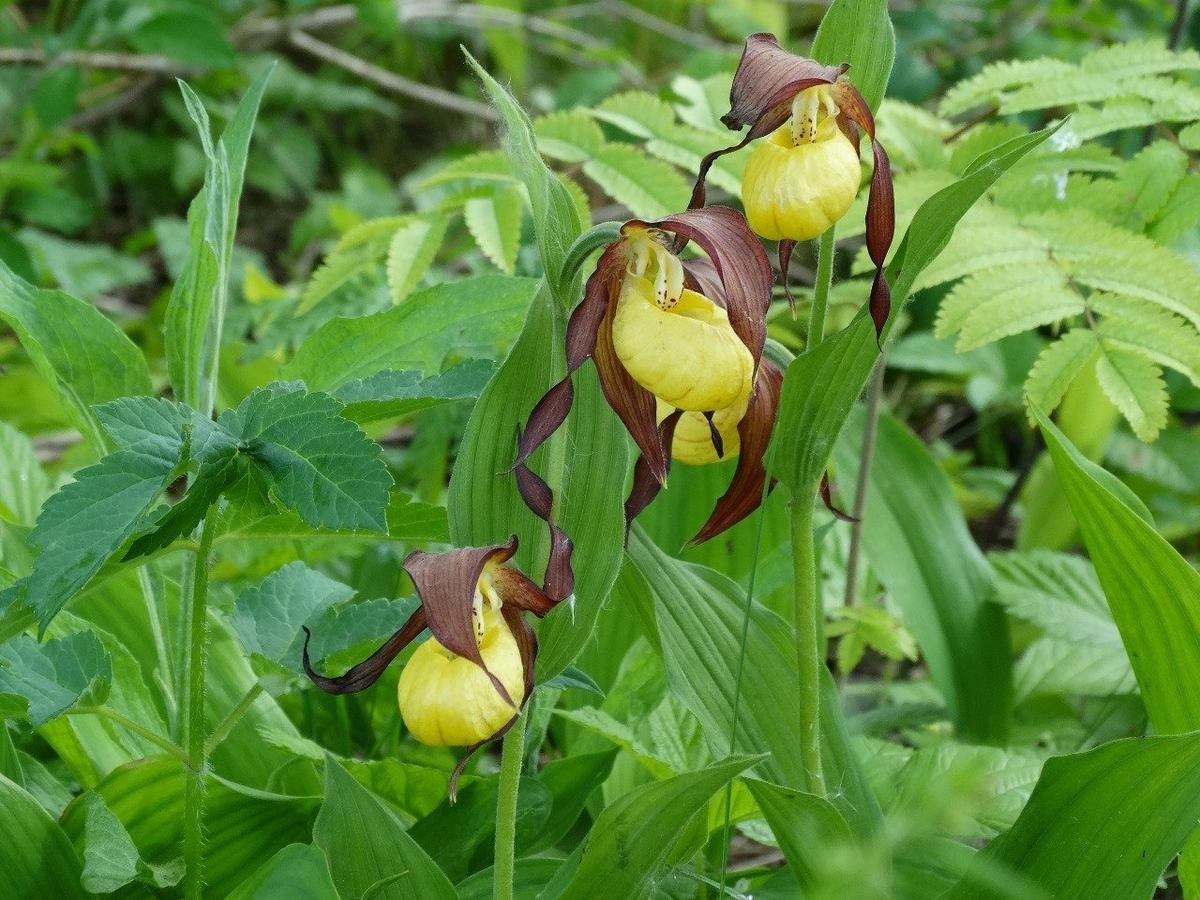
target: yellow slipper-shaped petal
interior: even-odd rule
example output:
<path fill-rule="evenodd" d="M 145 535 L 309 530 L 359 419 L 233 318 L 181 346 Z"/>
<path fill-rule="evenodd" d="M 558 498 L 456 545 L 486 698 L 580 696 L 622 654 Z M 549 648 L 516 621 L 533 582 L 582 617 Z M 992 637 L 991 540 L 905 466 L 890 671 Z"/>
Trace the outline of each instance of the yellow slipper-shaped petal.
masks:
<path fill-rule="evenodd" d="M 484 671 L 473 662 L 450 652 L 431 636 L 415 652 L 401 673 L 398 689 L 399 706 L 406 728 L 422 743 L 435 746 L 469 746 L 492 736 L 511 719 L 517 710 L 502 698 Z M 506 689 L 515 704 L 520 705 L 524 696 L 524 674 L 519 647 L 503 617 L 486 604 L 483 613 L 483 632 L 479 642 L 481 655 L 488 669 Z"/>
<path fill-rule="evenodd" d="M 815 140 L 794 145 L 791 128 L 786 124 L 759 143 L 747 163 L 743 178 L 742 195 L 747 218 L 752 231 L 769 240 L 809 240 L 817 237 L 844 216 L 857 195 L 861 179 L 861 166 L 857 151 L 832 118 L 826 118 L 819 125 Z"/>
<path fill-rule="evenodd" d="M 684 412 L 675 426 L 672 445 L 672 459 L 684 464 L 699 466 L 736 458 L 740 450 L 740 437 L 737 426 L 748 408 L 748 398 L 740 404 L 716 411 L 712 419 L 723 442 L 723 456 L 719 457 L 713 444 L 708 421 L 701 412 Z M 659 401 L 656 415 L 660 422 L 672 412 L 671 408 Z"/>
<path fill-rule="evenodd" d="M 685 410 L 700 411 L 723 409 L 743 401 L 750 391 L 753 363 L 752 355 L 733 330 L 725 310 L 706 297 L 691 290 L 684 290 L 677 303 L 669 309 L 663 309 L 656 303 L 653 285 L 644 277 L 628 275 L 624 279 L 613 323 L 613 343 L 617 356 L 633 379 L 672 407 Z"/>

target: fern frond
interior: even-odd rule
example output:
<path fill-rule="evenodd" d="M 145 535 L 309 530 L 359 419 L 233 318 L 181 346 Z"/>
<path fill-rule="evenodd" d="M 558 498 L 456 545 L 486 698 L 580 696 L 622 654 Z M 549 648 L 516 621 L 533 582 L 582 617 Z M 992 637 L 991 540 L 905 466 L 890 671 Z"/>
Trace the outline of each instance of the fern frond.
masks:
<path fill-rule="evenodd" d="M 958 333 L 957 351 L 961 352 L 993 342 L 1007 336 L 1059 321 L 1084 312 L 1083 298 L 1070 286 L 1062 270 L 1045 259 L 1038 264 L 1007 267 L 984 274 L 973 275 L 960 282 L 942 302 L 935 327 L 935 335 L 942 338 Z"/>
<path fill-rule="evenodd" d="M 1196 151 L 1200 151 L 1200 122 L 1194 122 L 1179 131 L 1178 136 L 1181 145 L 1188 150 Z"/>
<path fill-rule="evenodd" d="M 474 153 L 452 161 L 425 179 L 420 185 L 422 189 L 463 181 L 497 181 L 511 183 L 520 183 L 511 163 L 501 150 Z"/>
<path fill-rule="evenodd" d="M 996 221 L 994 217 L 992 221 L 971 220 L 957 229 L 944 250 L 922 275 L 918 282 L 921 289 L 998 268 L 1012 266 L 1036 266 L 1049 260 L 1049 244 L 1043 236 L 1019 225 L 1013 217 L 1006 221 Z"/>
<path fill-rule="evenodd" d="M 691 187 L 675 168 L 651 157 L 633 145 L 610 143 L 602 147 L 596 156 L 584 163 L 583 170 L 605 193 L 640 217 L 657 218 L 686 207 Z"/>
<path fill-rule="evenodd" d="M 1167 423 L 1168 396 L 1161 368 L 1142 354 L 1118 348 L 1101 338 L 1101 355 L 1097 362 L 1097 375 L 1101 388 L 1128 421 L 1135 434 L 1144 442 L 1152 442 Z"/>
<path fill-rule="evenodd" d="M 1127 209 L 1126 220 L 1132 230 L 1141 231 L 1159 215 L 1186 174 L 1189 161 L 1187 155 L 1172 143 L 1161 140 L 1150 144 L 1122 166 L 1116 180 L 1120 201 Z"/>
<path fill-rule="evenodd" d="M 557 179 L 565 186 L 573 201 L 578 214 L 581 228 L 585 230 L 592 225 L 590 205 L 586 192 L 575 180 L 564 174 L 556 173 Z"/>
<path fill-rule="evenodd" d="M 687 173 L 695 173 L 703 156 L 727 139 L 723 136 L 708 132 L 703 132 L 686 126 L 672 125 L 645 143 L 645 150 L 656 157 L 681 168 Z M 736 196 L 740 196 L 742 176 L 747 157 L 746 153 L 741 152 L 720 157 L 709 172 L 709 181 Z"/>
<path fill-rule="evenodd" d="M 674 105 L 680 120 L 701 130 L 721 132 L 725 130 L 719 118 L 727 109 L 732 77 L 732 71 L 727 71 L 699 80 L 683 75 L 677 75 L 671 82 L 672 92 L 682 100 Z"/>
<path fill-rule="evenodd" d="M 1112 133 L 1132 129 L 1149 127 L 1165 118 L 1160 116 L 1151 102 L 1142 99 L 1126 98 L 1098 106 L 1083 106 L 1073 112 L 1070 119 L 1058 133 L 1063 139 L 1078 142 L 1088 141 Z"/>
<path fill-rule="evenodd" d="M 1200 71 L 1200 54 L 1190 49 L 1175 51 L 1168 48 L 1161 42 L 1153 40 L 1143 40 L 1112 44 L 1088 54 L 1080 63 L 1082 69 L 1104 74 L 1115 80 L 1185 71 Z"/>
<path fill-rule="evenodd" d="M 982 105 L 998 105 L 1002 97 L 1007 90 L 1039 80 L 1068 76 L 1076 71 L 1076 67 L 1064 61 L 1048 58 L 1040 58 L 1035 60 L 998 62 L 987 66 L 978 74 L 955 85 L 947 92 L 939 107 L 939 115 L 948 118 Z"/>
<path fill-rule="evenodd" d="M 548 157 L 570 163 L 582 162 L 594 155 L 604 143 L 603 133 L 593 118 L 582 110 L 569 110 L 540 117 L 532 123 L 539 152 Z"/>
<path fill-rule="evenodd" d="M 398 216 L 369 220 L 358 225 L 346 232 L 309 279 L 302 294 L 297 314 L 303 314 L 355 277 L 377 268 L 384 259 L 396 230 L 412 221 L 410 216 Z"/>
<path fill-rule="evenodd" d="M 386 264 L 387 280 L 393 303 L 401 303 L 415 287 L 428 269 L 442 243 L 447 225 L 447 220 L 444 216 L 433 215 L 414 218 L 411 222 L 396 229 L 389 245 Z"/>
<path fill-rule="evenodd" d="M 675 112 L 669 104 L 652 94 L 635 90 L 617 94 L 609 97 L 591 111 L 592 115 L 619 128 L 636 137 L 648 139 L 665 130 L 675 123 Z"/>
<path fill-rule="evenodd" d="M 1048 346 L 1040 353 L 1025 382 L 1024 390 L 1027 401 L 1048 414 L 1058 407 L 1071 383 L 1094 362 L 1099 351 L 1099 340 L 1095 333 L 1087 328 L 1079 327 L 1070 331 Z"/>
<path fill-rule="evenodd" d="M 1043 213 L 1025 219 L 1024 224 L 1045 236 L 1053 248 L 1054 257 L 1068 266 L 1073 281 L 1095 290 L 1143 298 L 1179 315 L 1200 328 L 1200 275 L 1184 258 L 1144 237 L 1106 223 L 1082 211 Z"/>
<path fill-rule="evenodd" d="M 1200 387 L 1200 331 L 1185 320 L 1139 298 L 1108 294 L 1094 294 L 1088 300 L 1088 306 L 1105 317 L 1096 329 L 1107 345 L 1138 352 L 1155 362 L 1180 372 Z"/>
<path fill-rule="evenodd" d="M 517 254 L 519 250 L 523 201 L 521 192 L 513 186 L 502 186 L 489 197 L 472 198 L 465 203 L 463 209 L 465 223 L 476 243 L 487 258 L 506 274 L 513 274 Z"/>
<path fill-rule="evenodd" d="M 881 142 L 886 146 L 894 164 L 906 168 L 946 168 L 949 164 L 950 153 L 944 141 L 953 129 L 949 123 L 921 107 L 887 98 L 881 105 L 876 117 L 877 133 Z"/>
<path fill-rule="evenodd" d="M 1180 183 L 1149 229 L 1148 234 L 1160 244 L 1170 244 L 1187 232 L 1193 230 L 1200 222 L 1200 175 L 1191 172 Z"/>

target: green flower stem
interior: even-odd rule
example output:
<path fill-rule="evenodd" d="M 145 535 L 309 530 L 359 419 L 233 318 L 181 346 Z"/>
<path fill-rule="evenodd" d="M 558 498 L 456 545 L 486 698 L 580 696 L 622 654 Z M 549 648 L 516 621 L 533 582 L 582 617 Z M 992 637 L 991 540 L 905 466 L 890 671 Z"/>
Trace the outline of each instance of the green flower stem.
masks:
<path fill-rule="evenodd" d="M 826 316 L 832 281 L 833 264 L 835 255 L 835 227 L 832 226 L 818 238 L 818 253 L 817 268 L 812 307 L 810 313 L 807 350 L 820 344 L 824 336 Z"/>
<path fill-rule="evenodd" d="M 826 794 L 821 755 L 820 707 L 821 703 L 821 668 L 824 664 L 820 620 L 823 613 L 818 586 L 813 525 L 813 499 L 818 487 L 814 485 L 791 499 L 791 536 L 794 572 L 793 624 L 797 650 L 799 706 L 801 726 L 801 755 L 810 792 L 823 798 Z M 807 349 L 811 350 L 823 341 L 829 296 L 831 291 L 835 245 L 835 228 L 831 227 L 819 237 L 817 272 L 810 317 Z"/>
<path fill-rule="evenodd" d="M 801 757 L 805 770 L 809 792 L 825 798 L 826 792 L 821 756 L 820 708 L 821 702 L 821 669 L 823 659 L 818 618 L 822 613 L 817 584 L 816 560 L 813 531 L 813 499 L 814 490 L 791 500 L 791 536 L 794 571 L 794 629 L 797 648 L 799 712 L 801 723 Z"/>
<path fill-rule="evenodd" d="M 187 631 L 184 665 L 185 682 L 183 744 L 187 759 L 184 805 L 184 855 L 185 869 L 184 896 L 190 900 L 201 897 L 203 881 L 203 810 L 207 759 L 204 726 L 208 574 L 215 524 L 211 512 L 201 527 L 200 539 L 192 574 L 191 590 L 186 599 L 184 612 Z"/>
<path fill-rule="evenodd" d="M 526 726 L 526 716 L 521 714 L 503 739 L 496 814 L 496 828 L 494 860 L 494 900 L 514 900 L 516 819 L 519 785 L 523 760 Z"/>

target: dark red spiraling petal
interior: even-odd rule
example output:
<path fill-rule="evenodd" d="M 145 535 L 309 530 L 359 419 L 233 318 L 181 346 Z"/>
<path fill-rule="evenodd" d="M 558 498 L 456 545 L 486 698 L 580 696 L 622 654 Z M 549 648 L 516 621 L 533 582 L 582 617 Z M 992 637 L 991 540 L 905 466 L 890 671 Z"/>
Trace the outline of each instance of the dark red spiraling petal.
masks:
<path fill-rule="evenodd" d="M 552 603 L 557 603 L 572 593 L 574 588 L 574 576 L 571 563 L 573 544 L 567 535 L 553 520 L 553 494 L 547 483 L 523 463 L 519 463 L 515 469 L 518 489 L 527 506 L 548 525 L 551 540 L 550 551 L 541 591 Z"/>
<path fill-rule="evenodd" d="M 847 66 L 824 66 L 812 60 L 797 56 L 782 49 L 773 35 L 760 32 L 747 38 L 731 87 L 729 112 L 720 119 L 728 128 L 735 131 L 749 124 L 749 130 L 737 144 L 707 154 L 701 161 L 689 208 L 704 207 L 706 197 L 705 182 L 712 165 L 722 156 L 740 149 L 752 141 L 775 130 L 791 116 L 791 101 L 800 91 L 818 84 L 834 84 Z"/>
<path fill-rule="evenodd" d="M 760 506 L 769 477 L 763 461 L 769 445 L 775 422 L 783 378 L 781 370 L 770 360 L 763 360 L 747 411 L 737 425 L 741 446 L 735 473 L 728 489 L 718 501 L 709 518 L 696 535 L 689 541 L 689 545 L 699 544 L 716 536 L 739 522 Z M 766 490 L 774 486 L 773 478 Z"/>
<path fill-rule="evenodd" d="M 402 564 L 414 582 L 432 633 L 447 650 L 474 663 L 486 673 L 501 697 L 512 705 L 512 700 L 503 684 L 488 669 L 480 652 L 473 623 L 473 602 L 480 575 L 488 561 L 502 563 L 510 559 L 517 549 L 517 539 L 514 534 L 507 544 L 476 548 L 467 548 L 435 553 L 414 550 Z"/>
<path fill-rule="evenodd" d="M 890 314 L 891 305 L 890 298 L 890 288 L 883 268 L 878 268 L 875 274 L 872 286 L 869 303 L 869 310 L 874 326 L 878 349 L 882 352 L 881 337 Z"/>
<path fill-rule="evenodd" d="M 631 491 L 624 507 L 627 532 L 634 519 L 656 498 L 664 483 L 654 475 L 644 457 L 639 457 L 634 468 Z M 671 448 L 675 429 L 683 411 L 675 410 L 665 418 L 659 427 L 660 437 L 667 454 L 667 464 L 669 469 Z"/>
<path fill-rule="evenodd" d="M 786 297 L 792 317 L 796 317 L 796 304 L 791 290 L 789 274 L 791 256 L 797 242 L 789 239 L 779 240 L 778 246 L 779 262 L 782 281 Z"/>
<path fill-rule="evenodd" d="M 832 501 L 832 494 L 831 483 L 827 472 L 822 475 L 822 477 L 819 488 L 820 497 L 827 510 L 833 514 L 838 520 L 851 523 L 858 522 L 858 519 L 843 512 L 834 505 Z"/>
<path fill-rule="evenodd" d="M 723 288 L 726 307 L 731 326 L 751 353 L 757 366 L 765 342 L 766 330 L 765 318 L 769 307 L 774 279 L 769 260 L 759 238 L 752 232 L 743 213 L 727 207 L 713 206 L 688 210 L 651 223 L 631 222 L 669 232 L 686 241 L 693 241 L 704 251 L 713 265 Z"/>
<path fill-rule="evenodd" d="M 330 677 L 319 674 L 312 667 L 309 654 L 310 631 L 306 626 L 302 626 L 305 636 L 302 657 L 304 671 L 317 687 L 328 693 L 335 694 L 355 693 L 364 690 L 374 684 L 382 675 L 388 666 L 428 625 L 424 606 L 420 606 L 397 632 L 373 653 L 338 677 Z"/>

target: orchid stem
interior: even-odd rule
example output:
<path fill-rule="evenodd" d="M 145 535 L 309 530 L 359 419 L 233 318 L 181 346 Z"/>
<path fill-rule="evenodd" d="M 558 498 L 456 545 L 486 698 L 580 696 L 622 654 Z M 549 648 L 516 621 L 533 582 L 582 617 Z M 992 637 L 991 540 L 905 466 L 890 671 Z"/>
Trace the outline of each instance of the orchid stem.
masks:
<path fill-rule="evenodd" d="M 184 669 L 186 684 L 183 731 L 183 746 L 187 757 L 184 805 L 184 853 L 185 871 L 184 896 L 190 900 L 201 897 L 203 882 L 203 811 L 207 758 L 204 726 L 208 576 L 211 551 L 215 530 L 215 523 L 211 511 L 201 527 L 200 541 L 196 556 L 191 587 L 185 601 L 185 616 L 188 640 L 185 645 Z"/>
<path fill-rule="evenodd" d="M 499 774 L 494 861 L 494 900 L 514 900 L 516 818 L 519 786 L 524 753 L 526 718 L 524 714 L 519 714 L 511 729 L 505 735 L 502 745 L 501 768 Z"/>
<path fill-rule="evenodd" d="M 865 508 L 870 479 L 870 473 L 877 437 L 886 362 L 885 357 L 882 353 L 876 362 L 868 393 L 865 424 L 853 507 L 851 513 L 854 520 L 850 528 L 850 544 L 848 549 L 844 603 L 847 607 L 854 605 L 857 594 Z"/>
<path fill-rule="evenodd" d="M 813 528 L 813 490 L 791 500 L 791 534 L 794 571 L 794 589 L 793 622 L 797 649 L 799 713 L 801 724 L 801 759 L 804 766 L 809 792 L 825 798 L 826 792 L 821 755 L 820 707 L 821 701 L 821 668 L 823 664 L 818 617 L 822 612 L 818 589 Z"/>
<path fill-rule="evenodd" d="M 831 226 L 818 238 L 818 251 L 817 270 L 809 322 L 807 349 L 811 349 L 820 344 L 824 336 L 826 315 L 832 282 L 833 266 L 835 254 L 835 227 Z"/>

